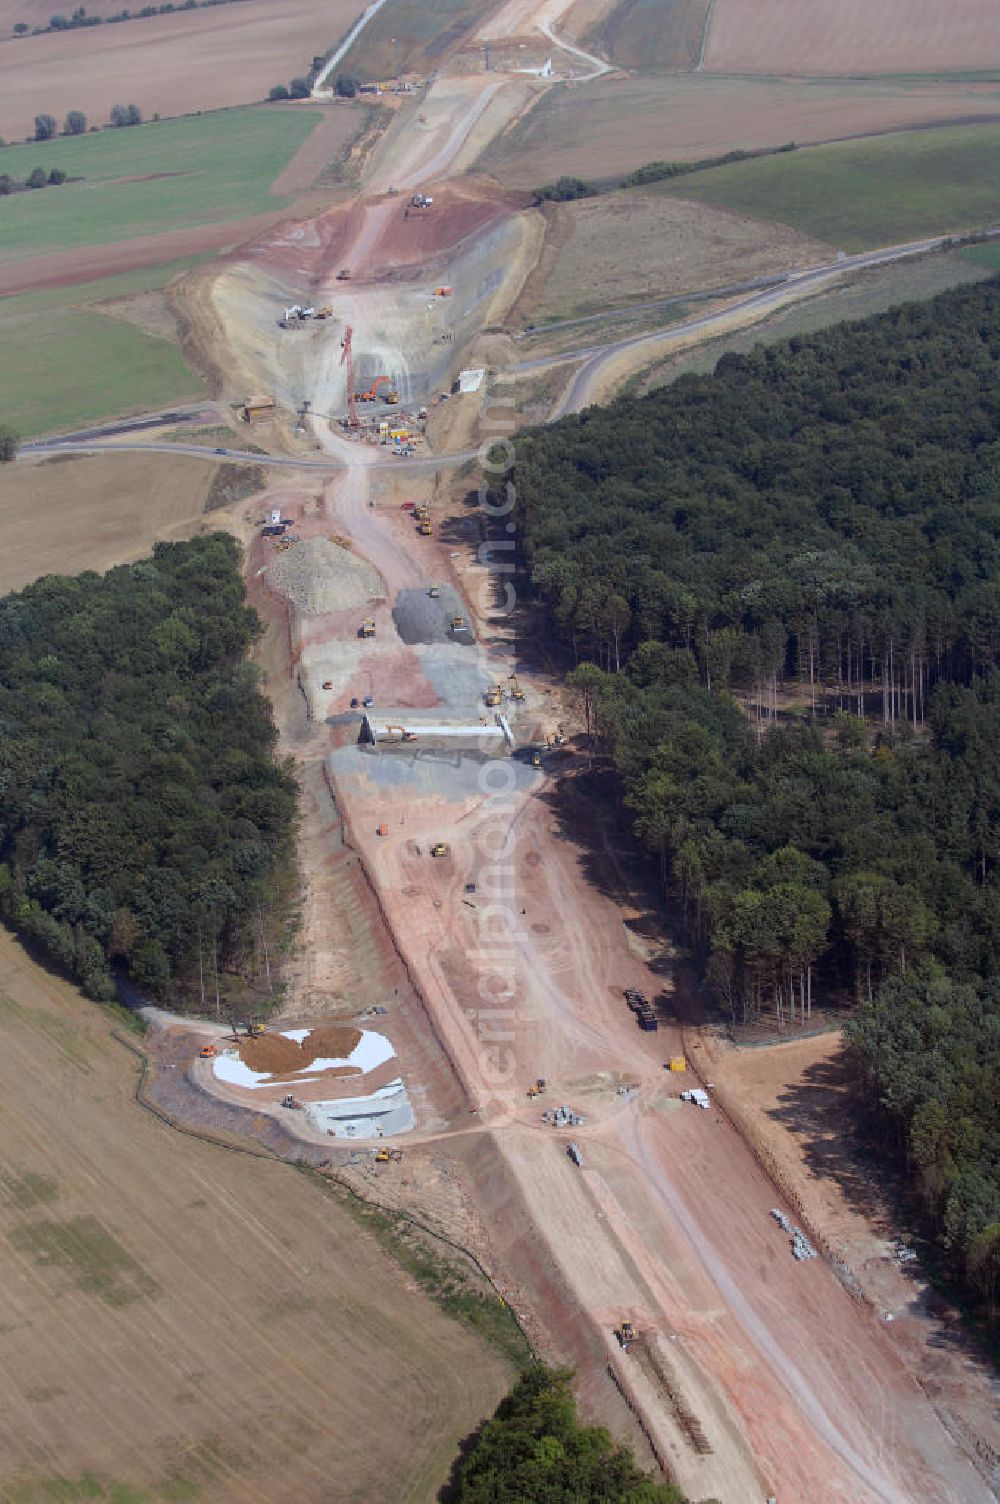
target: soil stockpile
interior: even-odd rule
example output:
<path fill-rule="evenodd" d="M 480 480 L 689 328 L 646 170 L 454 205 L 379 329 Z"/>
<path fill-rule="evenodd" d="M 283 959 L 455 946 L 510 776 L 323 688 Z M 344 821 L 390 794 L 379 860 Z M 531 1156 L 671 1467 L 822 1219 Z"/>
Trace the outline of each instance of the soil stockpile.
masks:
<path fill-rule="evenodd" d="M 342 609 L 362 607 L 373 597 L 384 594 L 383 582 L 377 572 L 367 563 L 325 538 L 313 538 L 294 545 L 276 557 L 267 572 L 268 584 L 306 614 L 320 615 Z"/>

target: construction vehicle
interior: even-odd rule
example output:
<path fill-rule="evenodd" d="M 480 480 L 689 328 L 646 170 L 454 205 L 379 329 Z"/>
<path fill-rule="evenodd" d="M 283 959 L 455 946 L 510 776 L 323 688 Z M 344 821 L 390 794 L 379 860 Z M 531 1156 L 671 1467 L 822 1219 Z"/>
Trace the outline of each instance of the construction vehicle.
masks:
<path fill-rule="evenodd" d="M 399 725 L 388 725 L 386 728 L 386 738 L 391 741 L 410 742 L 417 740 L 417 733 L 407 729 Z"/>
<path fill-rule="evenodd" d="M 386 823 L 382 823 L 377 827 L 376 834 L 381 837 L 386 837 L 389 833 L 389 828 Z"/>
<path fill-rule="evenodd" d="M 215 1045 L 211 1044 L 207 1044 L 200 1049 L 199 1053 L 201 1058 L 213 1058 L 217 1056 L 218 1051 Z"/>
<path fill-rule="evenodd" d="M 432 532 L 432 526 L 429 520 L 423 519 L 418 523 L 417 532 L 423 536 L 429 536 Z"/>
<path fill-rule="evenodd" d="M 632 988 L 626 988 L 624 994 L 629 1008 L 634 1012 L 640 1011 L 640 1009 L 649 1007 L 648 1001 L 643 994 Z"/>
<path fill-rule="evenodd" d="M 420 521 L 427 519 L 429 515 L 429 509 L 427 503 L 421 502 L 415 504 L 412 509 L 415 520 Z"/>
<path fill-rule="evenodd" d="M 635 1329 L 630 1321 L 623 1321 L 620 1327 L 614 1329 L 614 1334 L 616 1339 L 624 1351 L 629 1351 L 631 1345 L 636 1339 Z"/>
<path fill-rule="evenodd" d="M 434 289 L 434 295 L 439 298 L 446 298 L 451 296 L 453 289 L 449 286 L 439 286 Z"/>
<path fill-rule="evenodd" d="M 463 615 L 459 615 L 452 616 L 450 623 L 450 629 L 454 631 L 466 630 L 466 621 Z"/>
<path fill-rule="evenodd" d="M 684 1056 L 672 1056 L 669 1061 L 668 1068 L 670 1072 L 685 1072 L 687 1068 L 686 1065 L 686 1060 Z"/>
<path fill-rule="evenodd" d="M 428 594 L 429 598 L 436 599 L 440 597 L 440 587 L 437 585 L 431 585 L 428 590 Z"/>
<path fill-rule="evenodd" d="M 358 636 L 362 638 L 374 638 L 375 634 L 375 621 L 372 619 L 365 619 L 362 623 L 358 630 Z"/>
<path fill-rule="evenodd" d="M 325 320 L 333 316 L 333 309 L 332 305 L 327 304 L 316 310 L 315 314 L 315 318 L 319 320 Z"/>
<path fill-rule="evenodd" d="M 431 847 L 431 856 L 435 858 L 439 857 L 443 857 L 447 855 L 449 849 L 446 843 L 438 842 Z"/>
<path fill-rule="evenodd" d="M 400 400 L 398 392 L 394 389 L 390 389 L 384 396 L 383 401 L 389 405 L 398 405 Z"/>
<path fill-rule="evenodd" d="M 401 1162 L 403 1155 L 403 1151 L 397 1148 L 391 1149 L 381 1147 L 376 1151 L 375 1158 L 376 1162 L 380 1163 L 395 1162 Z"/>
<path fill-rule="evenodd" d="M 658 1029 L 658 1021 L 656 1015 L 651 1011 L 642 1011 L 637 1016 L 638 1023 L 641 1030 L 649 1032 L 656 1032 Z"/>
<path fill-rule="evenodd" d="M 281 1107 L 291 1110 L 302 1110 L 302 1103 L 292 1095 L 288 1094 L 282 1100 Z"/>
<path fill-rule="evenodd" d="M 537 1078 L 535 1082 L 528 1088 L 527 1095 L 529 1099 L 533 1099 L 539 1096 L 545 1091 L 546 1083 L 545 1078 Z"/>
<path fill-rule="evenodd" d="M 337 275 L 336 279 L 342 281 L 350 280 L 351 276 L 350 270 L 346 268 L 341 268 Z"/>
<path fill-rule="evenodd" d="M 493 685 L 484 692 L 484 701 L 487 707 L 495 707 L 502 703 L 503 692 L 501 685 Z"/>
<path fill-rule="evenodd" d="M 432 207 L 433 202 L 433 198 L 422 193 L 418 192 L 412 195 L 409 201 L 409 207 L 419 209 Z"/>
<path fill-rule="evenodd" d="M 329 691 L 333 689 L 333 681 L 328 680 L 322 682 L 322 689 L 325 691 Z"/>
<path fill-rule="evenodd" d="M 532 753 L 532 767 L 538 769 L 542 766 L 540 753 L 537 750 Z"/>
<path fill-rule="evenodd" d="M 249 1038 L 256 1039 L 267 1033 L 265 1024 L 252 1020 L 245 1024 L 246 1033 Z"/>
<path fill-rule="evenodd" d="M 375 402 L 379 386 L 383 384 L 391 388 L 391 382 L 389 377 L 383 374 L 376 377 L 369 390 L 365 392 L 356 392 L 356 400 L 366 402 Z"/>
<path fill-rule="evenodd" d="M 509 681 L 510 687 L 509 692 L 512 699 L 517 702 L 523 702 L 526 698 L 525 692 L 520 685 L 516 675 L 509 675 Z"/>

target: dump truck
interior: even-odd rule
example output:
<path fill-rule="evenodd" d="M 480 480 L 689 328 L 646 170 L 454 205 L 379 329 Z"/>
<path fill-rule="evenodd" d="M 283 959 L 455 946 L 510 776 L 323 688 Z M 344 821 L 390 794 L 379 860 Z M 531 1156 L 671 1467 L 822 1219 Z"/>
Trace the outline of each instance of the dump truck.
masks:
<path fill-rule="evenodd" d="M 372 619 L 365 619 L 362 623 L 358 630 L 358 636 L 362 638 L 373 638 L 375 635 L 375 621 Z"/>
<path fill-rule="evenodd" d="M 502 701 L 502 689 L 498 684 L 487 689 L 484 693 L 484 700 L 487 707 L 494 707 L 500 705 Z"/>
<path fill-rule="evenodd" d="M 512 699 L 517 702 L 521 702 L 525 701 L 526 697 L 525 691 L 522 689 L 516 676 L 511 675 L 509 681 L 510 688 L 509 692 Z"/>
<path fill-rule="evenodd" d="M 431 585 L 428 590 L 428 594 L 429 598 L 436 599 L 440 597 L 440 587 L 437 585 Z"/>
<path fill-rule="evenodd" d="M 418 522 L 417 531 L 421 536 L 429 536 L 432 532 L 432 527 L 430 521 L 427 519 L 423 519 Z"/>
<path fill-rule="evenodd" d="M 200 1049 L 199 1053 L 201 1058 L 213 1058 L 217 1056 L 218 1052 L 216 1046 L 212 1044 L 207 1044 Z"/>
<path fill-rule="evenodd" d="M 541 768 L 541 755 L 537 750 L 533 752 L 531 761 L 532 763 L 532 767 L 537 769 Z"/>
<path fill-rule="evenodd" d="M 656 1032 L 658 1028 L 658 1021 L 656 1015 L 651 1011 L 642 1011 L 637 1016 L 640 1029 L 646 1031 Z"/>

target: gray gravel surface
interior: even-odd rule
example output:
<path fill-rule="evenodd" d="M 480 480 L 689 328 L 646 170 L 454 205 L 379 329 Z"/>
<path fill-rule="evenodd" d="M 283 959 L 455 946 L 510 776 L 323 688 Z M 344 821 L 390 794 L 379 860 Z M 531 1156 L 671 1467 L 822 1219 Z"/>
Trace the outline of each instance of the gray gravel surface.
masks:
<path fill-rule="evenodd" d="M 384 595 L 385 587 L 379 574 L 371 565 L 326 538 L 319 537 L 305 540 L 278 554 L 268 568 L 268 582 L 272 589 L 284 596 L 306 614 L 323 614 L 341 609 L 364 606 L 374 597 Z"/>

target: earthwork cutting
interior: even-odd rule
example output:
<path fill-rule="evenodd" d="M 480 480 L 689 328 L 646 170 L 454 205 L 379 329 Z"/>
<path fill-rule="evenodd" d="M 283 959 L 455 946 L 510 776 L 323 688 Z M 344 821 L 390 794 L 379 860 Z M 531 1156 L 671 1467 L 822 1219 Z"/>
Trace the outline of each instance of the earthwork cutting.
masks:
<path fill-rule="evenodd" d="M 46 381 L 24 377 L 25 434 L 55 434 L 22 456 L 0 504 L 22 559 L 0 571 L 10 587 L 65 566 L 16 515 L 36 505 L 68 530 L 81 567 L 109 567 L 179 538 L 234 534 L 254 623 L 248 658 L 207 703 L 236 718 L 259 687 L 273 712 L 279 772 L 298 786 L 295 870 L 277 926 L 262 902 L 227 960 L 234 905 L 220 870 L 207 873 L 196 914 L 197 998 L 182 997 L 107 898 L 116 969 L 147 969 L 122 995 L 150 1032 L 114 1042 L 66 985 L 11 959 L 11 1164 L 0 1164 L 11 1352 L 44 1400 L 8 1430 L 0 1496 L 33 1501 L 60 1471 L 144 1490 L 133 1497 L 430 1499 L 527 1354 L 573 1367 L 583 1417 L 631 1441 L 640 1465 L 693 1500 L 738 1504 L 983 1504 L 996 1426 L 988 1374 L 872 1251 L 879 1239 L 838 1185 L 816 1192 L 787 1129 L 773 1129 L 774 1080 L 729 1056 L 689 958 L 668 935 L 657 878 L 591 791 L 612 765 L 596 751 L 590 690 L 544 635 L 507 495 L 517 392 L 552 419 L 639 382 L 672 380 L 674 359 L 798 309 L 947 251 L 935 290 L 980 276 L 948 240 L 960 232 L 988 242 L 1000 203 L 984 164 L 998 132 L 996 88 L 972 77 L 877 84 L 853 74 L 918 72 L 940 53 L 920 4 L 878 22 L 865 68 L 828 17 L 782 17 L 779 5 L 675 5 L 663 36 L 653 5 L 540 0 L 436 5 L 410 0 L 318 18 L 302 3 L 292 18 L 311 97 L 250 104 L 275 34 L 256 0 L 192 12 L 192 38 L 246 16 L 245 71 L 218 102 L 242 108 L 41 143 L 84 181 L 14 195 L 0 282 L 71 250 L 95 265 L 77 302 L 62 284 L 56 305 L 138 359 L 148 340 L 171 350 L 170 379 L 126 431 L 71 434 L 131 405 L 119 391 L 95 406 L 63 388 L 63 422 L 43 420 Z M 227 745 L 210 817 L 226 815 L 240 873 L 272 871 L 265 841 L 277 795 L 247 790 L 246 751 Z M 31 1131 L 23 1070 L 35 1040 L 101 1150 L 58 1151 L 64 1122 Z M 632 617 L 604 587 L 598 553 L 586 581 L 559 577 L 555 547 L 550 570 L 566 621 L 591 597 L 605 674 L 617 673 Z M 941 72 L 997 65 L 987 13 L 970 0 L 940 46 Z M 186 655 L 166 702 L 177 717 L 208 649 L 180 610 L 150 632 L 148 651 Z M 108 1224 L 92 1255 L 45 1228 L 89 1215 L 69 1175 L 101 1177 Z M 120 1436 L 88 1441 L 85 1351 L 124 1404 Z M 164 802 L 188 786 L 184 733 L 171 723 L 152 744 Z M 55 1303 L 49 1333 L 77 1387 L 23 1335 L 32 1281 Z M 123 46 L 179 35 L 167 16 L 91 27 Z M 147 1384 L 133 1392 L 127 1354 L 146 1319 L 157 1345 Z M 28 1211 L 3 1186 L 51 1175 L 53 1212 Z M 211 1390 L 211 1424 L 197 1468 L 178 1439 Z M 27 349 L 44 293 L 22 290 L 6 317 Z M 208 1201 L 227 1264 L 209 1272 L 196 1231 Z M 197 867 L 203 830 L 193 818 L 175 837 L 179 864 Z M 131 245 L 140 269 L 102 289 L 103 263 Z M 125 1293 L 112 1321 L 104 1286 L 81 1284 L 89 1258 Z M 119 464 L 140 496 L 133 525 L 108 477 Z M 700 628 L 692 616 L 688 654 L 664 661 L 682 691 Z M 193 234 L 182 263 L 144 241 Z M 42 700 L 60 693 L 56 654 L 38 678 Z M 129 1466 L 151 1421 L 155 1466 Z M 39 895 L 59 886 L 44 852 L 33 878 Z M 31 61 L 73 34 L 25 38 Z M 663 830 L 677 770 L 664 752 Z M 40 1022 L 60 1003 L 73 1037 Z M 929 163 L 943 184 L 934 203 L 920 184 Z M 85 523 L 70 514 L 90 466 Z M 172 1267 L 175 1255 L 193 1270 L 190 1293 Z M 623 526 L 609 486 L 606 530 Z M 70 1438 L 60 1454 L 39 1416 Z M 668 170 L 623 184 L 649 162 Z"/>

